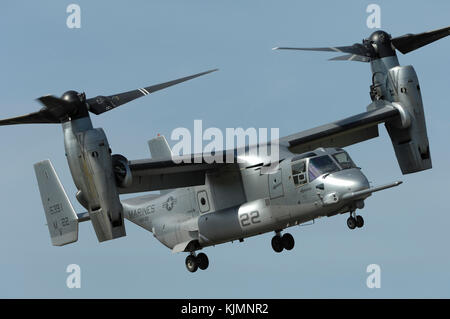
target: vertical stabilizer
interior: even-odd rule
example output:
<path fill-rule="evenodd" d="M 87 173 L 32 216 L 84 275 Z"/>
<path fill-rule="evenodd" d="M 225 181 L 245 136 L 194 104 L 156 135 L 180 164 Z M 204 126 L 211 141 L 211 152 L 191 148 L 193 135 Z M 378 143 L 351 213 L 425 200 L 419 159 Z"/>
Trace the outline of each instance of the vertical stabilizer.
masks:
<path fill-rule="evenodd" d="M 69 199 L 50 161 L 48 160 L 36 163 L 34 166 L 46 218 L 51 239 L 54 246 L 61 246 L 72 243 L 77 241 L 78 237 L 78 221 L 77 216 Z"/>
<path fill-rule="evenodd" d="M 152 159 L 161 160 L 171 160 L 172 158 L 172 152 L 168 143 L 164 135 L 158 135 L 157 137 L 152 139 L 148 141 L 148 144 L 150 151 Z M 173 190 L 167 189 L 169 190 L 161 190 L 160 193 L 161 195 L 166 194 L 171 192 Z"/>
<path fill-rule="evenodd" d="M 148 142 L 149 147 L 152 158 L 152 159 L 161 160 L 168 160 L 172 159 L 172 152 L 166 139 L 164 136 L 157 136 L 157 137 L 150 140 Z"/>

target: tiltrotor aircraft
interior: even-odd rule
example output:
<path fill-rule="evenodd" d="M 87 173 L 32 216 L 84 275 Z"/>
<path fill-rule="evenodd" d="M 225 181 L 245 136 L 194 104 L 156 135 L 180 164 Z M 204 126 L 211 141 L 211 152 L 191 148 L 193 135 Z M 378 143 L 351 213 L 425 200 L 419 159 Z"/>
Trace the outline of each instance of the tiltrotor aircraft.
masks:
<path fill-rule="evenodd" d="M 61 246 L 78 241 L 78 223 L 90 220 L 100 242 L 126 236 L 124 218 L 152 232 L 157 239 L 174 252 L 187 252 L 186 267 L 191 272 L 208 267 L 209 261 L 204 253 L 195 254 L 202 248 L 245 238 L 268 232 L 276 233 L 271 242 L 274 251 L 291 250 L 294 246 L 294 238 L 288 233 L 281 234 L 286 228 L 326 216 L 349 213 L 347 224 L 350 229 L 364 226 L 363 218 L 354 212 L 364 207 L 364 200 L 375 192 L 399 185 L 400 181 L 372 188 L 365 176 L 342 147 L 361 142 L 378 136 L 378 124 L 384 123 L 391 139 L 402 174 L 415 173 L 432 167 L 419 82 L 413 66 L 399 66 L 396 49 L 405 54 L 450 34 L 450 26 L 436 31 L 392 37 L 386 32 L 376 31 L 361 43 L 350 46 L 322 48 L 276 48 L 283 49 L 333 51 L 349 54 L 332 59 L 370 62 L 372 74 L 370 90 L 371 103 L 364 112 L 342 120 L 281 138 L 267 144 L 278 145 L 278 158 L 275 163 L 272 156 L 246 157 L 250 150 L 264 146 L 260 144 L 218 152 L 214 154 L 173 155 L 165 138 L 161 135 L 149 141 L 151 159 L 129 160 L 122 155 L 112 155 L 105 133 L 101 128 L 93 128 L 89 112 L 97 115 L 158 90 L 208 73 L 214 70 L 165 83 L 111 96 L 99 96 L 87 99 L 84 93 L 69 91 L 60 97 L 45 96 L 38 99 L 44 106 L 40 111 L 23 116 L 0 121 L 0 125 L 39 123 L 61 123 L 63 130 L 66 156 L 73 179 L 78 190 L 76 198 L 88 212 L 76 214 L 50 161 L 46 160 L 35 164 L 37 180 L 53 246 Z M 118 195 L 161 190 L 160 194 L 153 193 L 122 201 Z"/>

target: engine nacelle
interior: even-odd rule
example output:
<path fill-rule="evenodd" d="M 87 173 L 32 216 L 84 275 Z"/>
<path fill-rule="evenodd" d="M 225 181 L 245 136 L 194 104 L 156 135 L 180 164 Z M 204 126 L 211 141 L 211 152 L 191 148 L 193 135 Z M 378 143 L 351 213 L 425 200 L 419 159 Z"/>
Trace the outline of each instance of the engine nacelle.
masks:
<path fill-rule="evenodd" d="M 113 156 L 112 154 L 112 164 L 116 182 L 116 185 L 121 188 L 126 188 L 132 185 L 132 175 L 131 170 L 129 166 L 127 158 L 122 155 L 118 154 L 114 154 Z"/>
<path fill-rule="evenodd" d="M 385 123 L 392 142 L 398 162 L 403 174 L 412 173 L 428 169 L 432 167 L 423 106 L 418 79 L 413 67 L 411 66 L 398 66 L 389 70 L 389 78 L 391 82 L 391 94 L 395 102 L 391 103 L 399 110 L 401 117 L 401 123 Z"/>
<path fill-rule="evenodd" d="M 80 155 L 78 162 L 78 167 L 75 167 L 76 178 L 81 186 L 80 189 L 84 202 L 89 206 L 89 216 L 97 236 L 100 242 L 117 238 L 122 237 L 126 235 L 123 217 L 123 208 L 119 196 L 115 180 L 115 173 L 113 167 L 113 162 L 108 142 L 105 134 L 102 129 L 90 129 L 77 134 L 77 142 L 72 146 L 79 147 Z M 71 159 L 74 160 L 74 153 L 69 154 Z"/>

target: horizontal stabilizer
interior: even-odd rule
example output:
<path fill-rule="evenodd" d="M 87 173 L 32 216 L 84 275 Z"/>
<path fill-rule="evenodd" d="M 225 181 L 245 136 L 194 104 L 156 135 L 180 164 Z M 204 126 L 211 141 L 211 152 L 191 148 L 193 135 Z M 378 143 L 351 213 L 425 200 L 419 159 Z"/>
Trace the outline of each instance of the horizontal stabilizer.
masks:
<path fill-rule="evenodd" d="M 75 242 L 78 240 L 78 218 L 60 181 L 50 161 L 49 160 L 45 160 L 34 165 L 36 175 L 49 231 L 53 246 L 61 246 Z"/>
<path fill-rule="evenodd" d="M 90 217 L 88 212 L 84 212 L 84 213 L 77 214 L 78 223 L 88 221 L 90 220 Z"/>

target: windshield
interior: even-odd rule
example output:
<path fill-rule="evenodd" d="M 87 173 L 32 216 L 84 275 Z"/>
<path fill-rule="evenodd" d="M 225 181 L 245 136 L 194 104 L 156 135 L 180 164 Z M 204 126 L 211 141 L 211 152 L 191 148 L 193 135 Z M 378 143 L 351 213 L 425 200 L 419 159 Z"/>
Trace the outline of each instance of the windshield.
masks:
<path fill-rule="evenodd" d="M 343 169 L 347 169 L 356 167 L 355 165 L 348 154 L 346 152 L 343 152 L 339 153 L 332 155 L 342 168 Z"/>
<path fill-rule="evenodd" d="M 328 155 L 323 155 L 325 156 L 322 156 L 310 159 L 308 168 L 309 180 L 310 182 L 317 178 L 318 177 L 326 173 L 330 173 L 332 172 L 339 171 L 338 167 Z"/>

